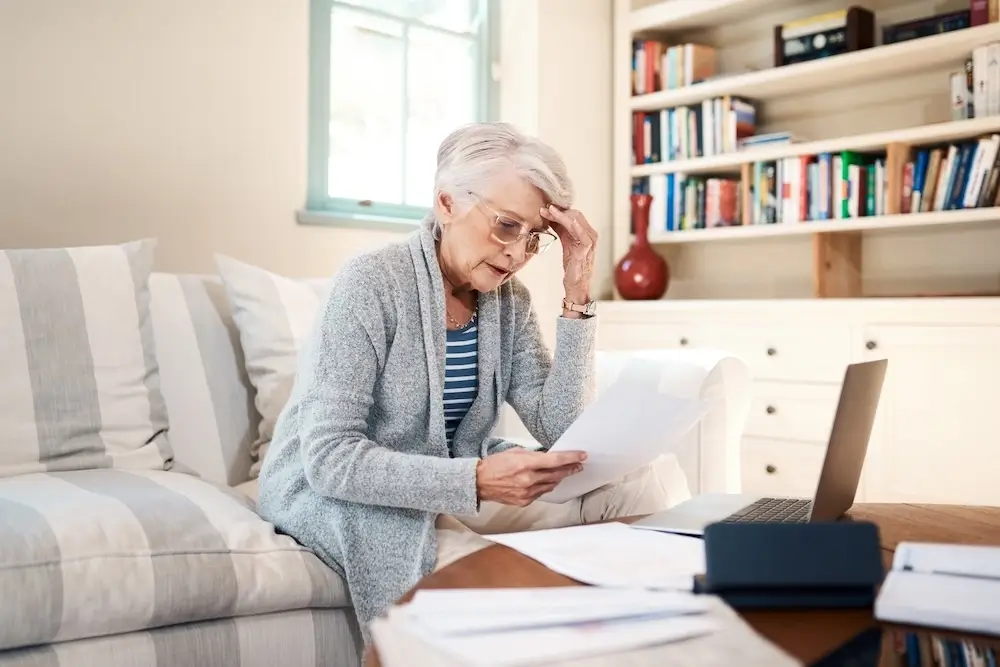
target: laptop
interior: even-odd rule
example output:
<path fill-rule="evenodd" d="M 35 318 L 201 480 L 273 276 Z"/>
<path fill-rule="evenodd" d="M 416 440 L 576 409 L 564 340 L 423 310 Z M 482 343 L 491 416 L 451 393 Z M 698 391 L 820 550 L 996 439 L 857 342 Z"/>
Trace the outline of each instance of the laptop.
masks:
<path fill-rule="evenodd" d="M 816 491 L 813 499 L 797 498 L 765 497 L 741 494 L 709 493 L 696 496 L 666 511 L 653 514 L 634 523 L 632 527 L 700 536 L 709 524 L 720 522 L 785 522 L 800 523 L 838 520 L 853 505 L 866 455 L 887 366 L 887 359 L 873 361 L 852 364 L 847 367 Z"/>

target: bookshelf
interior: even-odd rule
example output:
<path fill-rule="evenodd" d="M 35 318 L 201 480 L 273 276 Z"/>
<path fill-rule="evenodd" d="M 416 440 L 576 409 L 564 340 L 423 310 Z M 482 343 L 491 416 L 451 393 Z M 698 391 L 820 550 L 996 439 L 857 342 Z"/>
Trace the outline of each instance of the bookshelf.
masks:
<path fill-rule="evenodd" d="M 1000 134 L 1000 115 L 950 120 L 948 72 L 961 69 L 976 47 L 1000 41 L 1000 22 L 881 46 L 881 26 L 969 6 L 965 0 L 945 3 L 914 0 L 886 0 L 862 4 L 876 12 L 876 47 L 784 67 L 773 67 L 774 25 L 838 9 L 850 4 L 820 0 L 677 0 L 642 4 L 642 0 L 615 0 L 614 163 L 613 255 L 616 262 L 631 245 L 629 197 L 635 179 L 662 174 L 739 179 L 741 208 L 747 196 L 748 169 L 755 163 L 849 151 L 877 155 L 885 165 L 885 207 L 856 217 L 665 231 L 651 221 L 650 240 L 669 260 L 684 288 L 666 298 L 716 298 L 724 282 L 736 284 L 761 266 L 774 266 L 777 273 L 801 269 L 804 255 L 811 265 L 811 297 L 865 297 L 863 274 L 868 274 L 880 295 L 882 283 L 890 283 L 897 296 L 936 291 L 929 286 L 939 276 L 943 293 L 962 292 L 955 284 L 969 284 L 969 293 L 1000 293 L 1000 207 L 902 212 L 897 204 L 904 184 L 903 166 L 924 149 Z M 758 110 L 758 134 L 787 130 L 806 139 L 797 142 L 645 164 L 632 164 L 633 114 L 695 105 L 724 96 L 752 98 Z M 673 44 L 709 44 L 718 50 L 720 76 L 701 83 L 643 94 L 632 94 L 632 43 L 634 39 L 654 39 Z M 702 273 L 711 290 L 699 289 Z M 760 298 L 773 298 L 765 284 Z"/>
<path fill-rule="evenodd" d="M 650 220 L 650 242 L 670 264 L 670 286 L 664 298 L 652 302 L 613 300 L 601 306 L 600 349 L 723 349 L 746 361 L 753 376 L 747 422 L 742 427 L 739 464 L 743 492 L 765 495 L 804 495 L 816 484 L 847 363 L 884 358 L 891 359 L 858 495 L 866 502 L 997 502 L 996 486 L 986 474 L 1000 463 L 996 448 L 982 445 L 995 440 L 1000 424 L 995 398 L 1000 385 L 1000 206 L 953 207 L 953 198 L 906 199 L 907 179 L 920 155 L 1000 133 L 1000 112 L 956 121 L 951 114 L 949 76 L 981 45 L 1000 40 L 1000 21 L 880 47 L 882 27 L 970 7 L 965 0 L 614 0 L 613 78 L 612 255 L 616 263 L 631 245 L 629 196 L 636 179 L 718 178 L 729 181 L 718 195 L 713 214 L 725 203 L 729 226 L 659 227 Z M 830 215 L 832 206 L 803 218 L 795 215 L 776 221 L 732 219 L 732 201 L 747 199 L 748 169 L 756 179 L 761 162 L 805 163 L 804 157 L 830 159 L 881 177 L 875 205 Z M 738 152 L 734 140 L 701 137 L 674 151 L 674 113 L 667 118 L 671 162 L 635 161 L 634 114 L 700 105 L 701 120 L 719 113 L 701 103 L 728 95 L 748 97 L 757 104 L 756 134 L 791 132 L 795 143 L 772 144 Z M 860 51 L 774 69 L 775 27 L 853 5 L 863 5 L 875 14 L 876 46 Z M 673 45 L 698 44 L 714 47 L 720 76 L 699 84 L 632 95 L 632 40 L 653 39 Z M 809 191 L 808 201 L 830 201 Z M 707 220 L 707 206 L 694 217 Z"/>

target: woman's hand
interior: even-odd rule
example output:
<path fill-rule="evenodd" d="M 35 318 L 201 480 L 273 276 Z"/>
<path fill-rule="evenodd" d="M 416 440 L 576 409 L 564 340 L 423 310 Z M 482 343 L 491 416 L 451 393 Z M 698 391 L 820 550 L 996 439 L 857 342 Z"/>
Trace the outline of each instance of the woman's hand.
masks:
<path fill-rule="evenodd" d="M 551 205 L 540 210 L 541 216 L 552 224 L 553 229 L 560 239 L 563 251 L 564 285 L 566 299 L 573 303 L 583 305 L 590 301 L 590 286 L 593 273 L 598 233 L 582 213 L 574 209 L 561 210 Z"/>
<path fill-rule="evenodd" d="M 500 453 L 488 456 L 479 462 L 476 473 L 477 490 L 480 501 L 491 501 L 521 507 L 528 505 L 542 495 L 554 489 L 562 479 L 581 470 L 586 454 L 582 452 L 535 452 L 517 446 Z"/>

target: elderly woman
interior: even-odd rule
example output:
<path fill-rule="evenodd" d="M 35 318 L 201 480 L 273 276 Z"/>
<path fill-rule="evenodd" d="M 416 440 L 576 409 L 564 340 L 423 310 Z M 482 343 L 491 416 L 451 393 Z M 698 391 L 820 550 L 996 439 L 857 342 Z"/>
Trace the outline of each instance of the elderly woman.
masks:
<path fill-rule="evenodd" d="M 281 416 L 260 477 L 261 514 L 316 553 L 345 578 L 367 644 L 367 625 L 429 572 L 488 543 L 475 532 L 498 532 L 570 525 L 665 508 L 666 493 L 646 468 L 563 506 L 534 501 L 586 465 L 582 452 L 546 452 L 587 405 L 593 383 L 596 323 L 590 290 L 597 234 L 582 213 L 572 209 L 572 189 L 563 162 L 551 148 L 503 123 L 484 123 L 460 128 L 445 139 L 439 149 L 433 208 L 420 229 L 407 240 L 358 257 L 338 272 L 313 334 L 303 350 L 292 396 Z M 534 257 L 554 245 L 558 237 L 562 250 L 564 302 L 558 321 L 554 356 L 545 346 L 527 288 L 514 276 Z M 544 450 L 533 451 L 491 436 L 504 402 L 510 404 Z"/>

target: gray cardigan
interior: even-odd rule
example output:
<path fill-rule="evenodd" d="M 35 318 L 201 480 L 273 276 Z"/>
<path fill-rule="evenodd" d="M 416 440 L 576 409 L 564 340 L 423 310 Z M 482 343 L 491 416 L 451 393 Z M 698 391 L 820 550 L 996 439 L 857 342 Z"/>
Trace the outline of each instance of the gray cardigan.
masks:
<path fill-rule="evenodd" d="M 477 398 L 454 436 L 452 456 L 446 443 L 443 407 L 445 328 L 443 284 L 430 225 L 426 222 L 409 239 L 360 256 L 340 269 L 310 338 L 304 344 L 291 397 L 278 420 L 270 449 L 261 471 L 259 508 L 262 516 L 312 550 L 345 579 L 367 643 L 367 625 L 434 568 L 436 559 L 435 519 L 438 514 L 477 514 L 476 464 L 479 458 L 515 446 L 491 436 L 504 401 L 513 407 L 533 436 L 545 447 L 552 446 L 592 397 L 597 319 L 578 320 L 559 317 L 554 355 L 545 347 L 527 289 L 516 278 L 478 297 L 479 381 Z"/>

